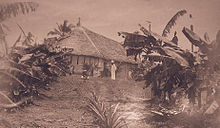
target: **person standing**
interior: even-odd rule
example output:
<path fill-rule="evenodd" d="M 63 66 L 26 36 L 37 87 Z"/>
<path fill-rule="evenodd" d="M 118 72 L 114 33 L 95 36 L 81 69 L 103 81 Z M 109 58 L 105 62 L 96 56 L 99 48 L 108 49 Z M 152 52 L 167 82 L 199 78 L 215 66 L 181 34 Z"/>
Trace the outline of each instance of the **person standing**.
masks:
<path fill-rule="evenodd" d="M 111 62 L 111 79 L 115 80 L 116 78 L 116 72 L 117 68 L 113 60 Z"/>

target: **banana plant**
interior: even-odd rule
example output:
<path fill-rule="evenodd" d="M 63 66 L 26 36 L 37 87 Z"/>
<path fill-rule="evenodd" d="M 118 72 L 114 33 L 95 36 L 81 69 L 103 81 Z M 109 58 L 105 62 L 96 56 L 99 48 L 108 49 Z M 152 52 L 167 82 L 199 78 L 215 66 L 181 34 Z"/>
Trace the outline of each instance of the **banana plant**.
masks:
<path fill-rule="evenodd" d="M 173 16 L 165 27 L 162 34 L 163 37 L 167 37 L 170 32 L 172 28 L 176 23 L 178 18 L 186 14 L 188 12 L 185 10 L 181 10 L 179 11 Z"/>
<path fill-rule="evenodd" d="M 171 94 L 173 94 L 178 88 L 182 88 L 186 90 L 192 89 L 193 82 L 196 81 L 196 71 L 195 64 L 198 63 L 196 57 L 190 52 L 182 49 L 173 42 L 166 38 L 168 33 L 170 33 L 171 28 L 176 24 L 176 20 L 181 16 L 185 15 L 187 13 L 186 10 L 181 10 L 172 18 L 166 26 L 163 32 L 162 36 L 152 31 L 147 30 L 144 26 L 139 25 L 142 32 L 142 34 L 123 32 L 121 32 L 118 34 L 125 38 L 123 46 L 127 49 L 127 55 L 132 56 L 137 56 L 142 54 L 142 65 L 150 65 L 144 63 L 151 63 L 151 66 L 145 67 L 145 73 L 141 80 L 146 80 L 146 87 L 151 86 L 154 95 L 162 100 L 171 99 Z"/>

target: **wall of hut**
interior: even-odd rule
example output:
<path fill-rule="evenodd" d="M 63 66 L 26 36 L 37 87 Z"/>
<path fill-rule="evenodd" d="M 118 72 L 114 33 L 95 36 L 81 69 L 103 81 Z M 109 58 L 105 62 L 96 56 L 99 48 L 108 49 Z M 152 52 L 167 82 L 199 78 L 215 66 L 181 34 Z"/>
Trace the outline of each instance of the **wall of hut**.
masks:
<path fill-rule="evenodd" d="M 122 62 L 124 63 L 117 63 L 119 64 L 116 63 L 117 68 L 118 68 L 116 72 L 116 78 L 121 79 L 126 79 L 124 80 L 131 79 L 131 76 L 130 76 L 132 68 L 136 65 L 128 63 Z"/>
<path fill-rule="evenodd" d="M 74 73 L 77 74 L 81 74 L 83 70 L 83 65 L 86 64 L 87 64 L 93 67 L 93 73 L 88 75 L 93 75 L 91 76 L 97 77 L 101 76 L 101 74 L 103 71 L 105 67 L 109 72 L 107 75 L 107 77 L 110 77 L 110 73 L 109 75 L 111 68 L 111 61 L 96 57 L 81 55 L 72 55 L 71 58 L 72 65 L 74 66 Z M 116 79 L 131 79 L 130 75 L 131 69 L 136 65 L 128 63 L 122 62 L 118 63 L 120 62 L 115 62 L 118 69 L 117 68 L 116 75 Z"/>
<path fill-rule="evenodd" d="M 93 74 L 91 75 L 95 76 L 99 76 L 100 74 L 99 72 L 103 70 L 104 66 L 104 60 L 100 58 L 88 56 L 80 55 L 72 55 L 71 60 L 74 67 L 74 72 L 77 74 L 81 74 L 83 70 L 83 66 L 84 64 L 91 65 L 93 68 Z"/>

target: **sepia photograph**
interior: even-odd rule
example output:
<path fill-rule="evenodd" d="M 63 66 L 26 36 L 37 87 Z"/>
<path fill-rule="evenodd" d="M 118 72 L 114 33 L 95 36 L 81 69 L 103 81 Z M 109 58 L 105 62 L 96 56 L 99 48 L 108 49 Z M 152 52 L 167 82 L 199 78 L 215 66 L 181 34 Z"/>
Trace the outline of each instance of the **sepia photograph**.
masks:
<path fill-rule="evenodd" d="M 0 128 L 220 128 L 220 0 L 0 0 Z"/>

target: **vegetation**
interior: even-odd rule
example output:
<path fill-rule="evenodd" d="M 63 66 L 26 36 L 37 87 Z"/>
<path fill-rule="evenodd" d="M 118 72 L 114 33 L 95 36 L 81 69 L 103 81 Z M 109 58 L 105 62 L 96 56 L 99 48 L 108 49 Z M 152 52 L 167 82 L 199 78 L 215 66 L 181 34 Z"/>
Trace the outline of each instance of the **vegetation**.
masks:
<path fill-rule="evenodd" d="M 167 34 L 170 33 L 171 28 L 176 24 L 176 19 L 177 21 L 178 17 L 182 16 L 188 12 L 185 10 L 181 10 L 177 12 L 170 20 L 166 26 L 163 31 L 162 36 L 167 37 Z"/>
<path fill-rule="evenodd" d="M 65 49 L 54 47 L 49 43 L 45 40 L 45 44 L 36 45 L 36 43 L 33 39 L 33 35 L 30 32 L 26 35 L 24 31 L 20 25 L 18 25 L 22 32 L 24 36 L 24 40 L 21 40 L 22 35 L 21 34 L 9 52 L 8 47 L 5 37 L 6 35 L 3 29 L 3 27 L 7 28 L 2 22 L 9 18 L 14 17 L 20 14 L 24 14 L 35 11 L 39 4 L 32 2 L 15 2 L 13 3 L 2 3 L 0 6 L 0 26 L 1 43 L 5 48 L 5 52 L 3 56 L 2 54 L 0 60 L 1 64 L 0 69 L 1 80 L 9 79 L 8 85 L 11 90 L 11 96 L 7 95 L 3 92 L 1 92 L 1 97 L 5 98 L 10 104 L 1 104 L 0 108 L 1 107 L 9 108 L 16 107 L 29 100 L 33 97 L 37 97 L 41 96 L 38 90 L 43 88 L 44 89 L 48 89 L 47 85 L 57 77 L 69 73 L 68 68 L 69 64 L 68 53 L 72 51 L 72 49 Z M 61 31 L 66 32 L 71 31 L 70 26 L 71 25 L 67 26 L 67 21 L 64 21 L 64 24 L 58 26 Z M 19 42 L 23 43 L 21 47 L 17 46 Z"/>
<path fill-rule="evenodd" d="M 54 81 L 56 77 L 69 73 L 68 67 L 69 63 L 69 59 L 67 58 L 69 50 L 67 49 L 59 51 L 53 50 L 52 46 L 48 46 L 47 43 L 36 46 L 30 46 L 26 48 L 22 47 L 14 47 L 14 48 L 9 54 L 9 55 L 1 58 L 1 63 L 0 72 L 4 79 L 5 77 L 11 79 L 12 89 L 12 99 L 16 102 L 21 100 L 25 97 L 41 96 L 38 91 L 40 89 L 48 89 L 48 86 L 47 86 L 50 82 Z"/>
<path fill-rule="evenodd" d="M 219 31 L 216 37 L 216 40 L 211 42 L 207 34 L 204 35 L 205 41 L 190 29 L 184 27 L 182 31 L 186 37 L 193 45 L 198 47 L 198 52 L 190 52 L 190 51 L 181 49 L 178 45 L 177 41 L 170 41 L 166 39 L 167 35 L 179 16 L 181 16 L 187 13 L 185 10 L 181 10 L 169 21 L 164 30 L 162 36 L 147 29 L 140 25 L 140 30 L 144 33 L 135 33 L 121 32 L 118 34 L 125 38 L 123 46 L 127 49 L 127 56 L 134 56 L 136 61 L 141 54 L 142 56 L 140 66 L 131 74 L 138 80 L 145 80 L 146 87 L 151 87 L 154 96 L 152 100 L 155 106 L 151 112 L 155 114 L 158 118 L 152 118 L 149 123 L 151 123 L 157 120 L 163 124 L 157 127 L 174 127 L 178 126 L 185 127 L 204 127 L 211 126 L 216 127 L 217 125 L 214 120 L 210 120 L 210 117 L 215 118 L 219 113 L 218 109 L 210 107 L 219 99 L 219 95 L 217 93 L 219 82 L 219 67 L 220 63 L 219 58 L 220 54 L 219 49 L 220 44 L 219 37 Z M 200 103 L 202 102 L 201 95 L 204 90 L 208 92 L 206 101 L 205 99 L 206 105 Z M 206 115 L 208 108 L 217 113 L 215 114 Z M 191 13 L 189 18 L 192 18 Z M 190 120 L 186 119 L 190 117 Z"/>
<path fill-rule="evenodd" d="M 11 3 L 7 2 L 5 3 L 1 3 L 0 6 L 0 23 L 4 21 L 9 18 L 14 17 L 20 14 L 26 14 L 32 12 L 34 12 L 39 5 L 37 3 L 33 2 L 15 2 Z"/>
<path fill-rule="evenodd" d="M 18 38 L 10 50 L 10 52 L 0 58 L 1 63 L 0 70 L 1 79 L 4 80 L 4 78 L 9 79 L 8 85 L 9 88 L 11 88 L 11 95 L 7 95 L 2 92 L 3 96 L 9 101 L 9 105 L 1 105 L 1 107 L 15 107 L 22 104 L 22 103 L 35 97 L 44 96 L 44 94 L 39 94 L 39 89 L 44 89 L 48 90 L 49 89 L 47 85 L 58 77 L 63 75 L 70 74 L 71 71 L 69 71 L 70 63 L 69 53 L 72 52 L 73 49 L 64 48 L 64 49 L 57 47 L 53 45 L 50 40 L 45 40 L 43 44 L 37 44 L 33 39 L 33 35 L 29 32 L 26 36 L 26 34 L 19 24 L 18 25 L 22 32 L 24 37 L 22 40 L 22 33 Z M 20 46 L 16 45 L 21 42 Z M 25 103 L 30 103 L 29 101 Z"/>
<path fill-rule="evenodd" d="M 8 45 L 5 38 L 6 34 L 4 31 L 5 27 L 8 31 L 8 27 L 2 23 L 4 21 L 12 17 L 15 17 L 20 14 L 26 14 L 32 12 L 33 12 L 37 9 L 39 5 L 37 3 L 33 2 L 15 2 L 11 3 L 7 2 L 5 3 L 1 3 L 0 6 L 0 41 L 1 45 L 5 48 L 5 53 L 3 54 L 8 54 Z"/>
<path fill-rule="evenodd" d="M 57 22 L 58 29 L 56 28 L 54 28 L 54 30 L 49 32 L 48 35 L 55 35 L 59 38 L 61 38 L 67 36 L 71 31 L 71 29 L 75 27 L 73 24 L 68 24 L 68 21 L 66 20 L 64 20 L 63 24 L 58 24 Z"/>
<path fill-rule="evenodd" d="M 105 105 L 100 99 L 100 97 L 97 97 L 93 92 L 92 94 L 92 98 L 88 98 L 89 100 L 89 104 L 88 106 L 90 110 L 95 116 L 97 119 L 96 124 L 101 128 L 122 128 L 126 126 L 125 120 L 119 115 L 118 108 L 119 104 L 116 105 L 114 109 L 110 107 L 110 109 L 108 109 Z"/>
<path fill-rule="evenodd" d="M 197 53 L 192 53 L 177 46 L 175 43 L 168 40 L 155 33 L 149 31 L 140 25 L 140 29 L 144 35 L 140 34 L 123 32 L 118 33 L 123 36 L 125 39 L 123 46 L 126 47 L 128 56 L 134 56 L 137 60 L 137 56 L 144 53 L 142 62 L 140 68 L 142 68 L 138 74 L 141 74 L 146 82 L 146 87 L 151 86 L 155 96 L 161 100 L 166 102 L 172 100 L 172 95 L 184 90 L 192 103 L 195 103 L 195 99 L 203 79 L 201 79 L 201 72 L 207 72 L 207 69 L 214 71 L 210 64 L 210 59 L 206 60 L 206 57 L 210 58 L 208 52 L 211 51 L 210 47 L 207 43 L 197 36 L 191 36 L 196 34 L 188 29 L 184 28 L 183 27 L 183 31 L 188 39 L 195 45 L 198 46 L 201 52 Z M 175 24 L 177 17 L 185 14 L 186 12 L 184 9 L 175 15 L 169 22 L 165 28 L 162 36 L 166 36 L 166 34 L 170 32 L 171 27 Z M 215 63 L 214 67 L 217 67 L 217 63 Z M 194 39 L 193 37 L 197 37 L 199 38 Z"/>
<path fill-rule="evenodd" d="M 145 80 L 146 87 L 151 87 L 155 99 L 159 101 L 159 104 L 170 106 L 175 104 L 178 99 L 183 96 L 187 96 L 191 104 L 195 104 L 196 99 L 204 85 L 205 82 L 210 82 L 210 78 L 217 74 L 214 72 L 219 70 L 219 58 L 220 54 L 218 50 L 220 48 L 219 41 L 219 32 L 215 42 L 210 44 L 209 45 L 210 40 L 207 34 L 205 34 L 205 40 L 201 39 L 198 35 L 188 28 L 184 27 L 182 31 L 187 38 L 191 43 L 199 48 L 198 52 L 194 53 L 181 49 L 178 45 L 178 40 L 172 41 L 166 39 L 172 28 L 176 24 L 176 20 L 187 13 L 185 9 L 177 12 L 167 24 L 161 36 L 139 25 L 142 32 L 142 34 L 138 31 L 133 33 L 123 32 L 118 33 L 123 36 L 125 39 L 123 46 L 127 49 L 127 56 L 133 56 L 136 61 L 142 54 L 142 61 L 138 69 L 134 69 L 132 76 L 136 78 L 136 80 Z M 3 91 L 0 91 L 0 96 L 6 99 L 9 104 L 0 104 L 0 107 L 9 108 L 16 107 L 24 103 L 28 104 L 33 103 L 32 99 L 35 97 L 45 96 L 38 91 L 41 89 L 49 89 L 48 84 L 56 80 L 57 77 L 72 73 L 70 60 L 69 56 L 73 49 L 61 48 L 54 45 L 57 41 L 66 37 L 70 34 L 74 25 L 70 24 L 69 25 L 67 19 L 61 24 L 57 24 L 58 28 L 54 28 L 54 30 L 49 32 L 48 35 L 55 35 L 57 40 L 51 41 L 46 38 L 43 44 L 38 44 L 34 41 L 33 36 L 30 32 L 26 35 L 26 34 L 20 25 L 18 25 L 22 32 L 25 39 L 21 40 L 22 36 L 21 34 L 10 50 L 8 48 L 3 29 L 5 26 L 1 23 L 10 17 L 15 16 L 21 13 L 25 14 L 35 10 L 38 6 L 38 4 L 31 2 L 19 2 L 11 4 L 5 4 L 0 6 L 0 35 L 2 45 L 5 47 L 5 54 L 0 56 L 0 79 L 4 80 L 9 79 L 8 85 L 10 88 L 10 95 L 5 94 Z M 126 126 L 126 122 L 119 114 L 119 104 L 115 105 L 115 107 L 108 107 L 92 92 L 92 97 L 88 98 L 89 103 L 88 108 L 94 115 L 96 119 L 96 124 L 101 128 L 121 128 Z M 162 112 L 154 111 L 155 113 L 169 117 L 181 113 L 184 109 L 174 112 L 160 106 Z M 92 74 L 92 70 L 99 67 L 88 65 L 84 65 L 82 68 Z M 216 89 L 216 84 L 209 84 L 205 87 Z M 102 72 L 102 76 L 109 75 L 109 71 L 106 69 Z M 16 45 L 21 42 L 22 46 L 20 47 Z"/>

